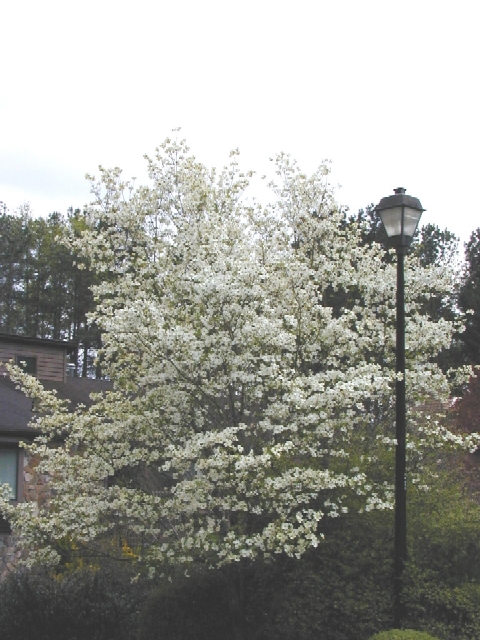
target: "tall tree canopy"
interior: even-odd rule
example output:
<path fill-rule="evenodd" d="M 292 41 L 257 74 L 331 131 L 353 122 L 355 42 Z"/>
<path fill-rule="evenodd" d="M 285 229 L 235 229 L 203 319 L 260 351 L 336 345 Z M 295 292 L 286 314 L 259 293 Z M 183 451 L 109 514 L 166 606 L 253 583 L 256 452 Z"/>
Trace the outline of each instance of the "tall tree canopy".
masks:
<path fill-rule="evenodd" d="M 70 210 L 66 217 L 54 212 L 46 218 L 33 218 L 28 205 L 24 205 L 14 214 L 10 214 L 5 210 L 0 216 L 0 236 L 2 240 L 0 247 L 0 332 L 43 338 L 64 339 L 79 342 L 82 353 L 81 371 L 84 376 L 92 367 L 90 347 L 99 347 L 99 334 L 94 325 L 89 325 L 87 315 L 95 307 L 91 287 L 94 283 L 93 273 L 88 267 L 88 262 L 80 258 L 69 243 L 84 230 L 86 224 L 83 214 L 78 210 Z"/>
<path fill-rule="evenodd" d="M 462 336 L 471 364 L 480 365 L 480 228 L 477 228 L 471 235 L 469 240 L 465 247 L 465 266 L 464 273 L 458 297 L 458 303 L 461 310 L 467 314 L 466 329 Z"/>
<path fill-rule="evenodd" d="M 211 171 L 191 157 L 185 144 L 167 140 L 148 163 L 150 186 L 136 186 L 122 180 L 120 169 L 104 170 L 94 186 L 98 204 L 88 210 L 86 228 L 77 240 L 76 249 L 105 278 L 94 290 L 99 303 L 94 316 L 103 333 L 105 368 L 114 384 L 114 390 L 73 414 L 26 375 L 16 374 L 44 411 L 37 424 L 43 435 L 30 450 L 40 457 L 39 471 L 52 474 L 52 494 L 49 503 L 9 505 L 5 499 L 1 505 L 30 552 L 30 561 L 59 562 L 67 542 L 78 550 L 116 535 L 123 542 L 114 549 L 152 569 L 199 561 L 210 567 L 283 553 L 298 557 L 322 539 L 322 520 L 353 510 L 392 508 L 394 421 L 396 267 L 384 261 L 381 246 L 364 243 L 359 225 L 345 225 L 328 183 L 328 169 L 323 165 L 309 178 L 287 156 L 279 155 L 271 205 L 248 207 L 242 197 L 251 177 L 238 169 L 236 153 L 223 171 Z M 451 319 L 428 316 L 426 301 L 452 290 L 452 274 L 447 265 L 422 265 L 414 255 L 406 260 L 407 352 L 409 419 L 409 462 L 414 482 L 429 451 L 463 442 L 417 408 L 424 399 L 447 398 L 450 384 L 434 358 L 449 345 L 455 328 Z M 48 448 L 49 441 L 61 435 L 66 447 Z"/>

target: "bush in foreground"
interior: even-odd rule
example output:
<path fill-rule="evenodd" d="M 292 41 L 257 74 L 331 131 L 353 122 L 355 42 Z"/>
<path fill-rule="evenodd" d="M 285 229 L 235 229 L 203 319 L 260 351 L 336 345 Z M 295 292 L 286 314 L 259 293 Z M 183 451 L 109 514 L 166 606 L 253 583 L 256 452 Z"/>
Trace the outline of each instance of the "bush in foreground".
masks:
<path fill-rule="evenodd" d="M 477 640 L 480 636 L 480 541 L 478 535 L 480 524 L 480 510 L 477 496 L 472 496 L 472 490 L 467 491 L 450 476 L 439 477 L 435 493 L 418 494 L 410 512 L 410 527 L 412 536 L 410 541 L 409 564 L 406 574 L 405 594 L 407 613 L 406 626 L 427 629 L 443 640 Z"/>
<path fill-rule="evenodd" d="M 439 640 L 438 638 L 431 635 L 427 633 L 419 631 L 404 629 L 406 630 L 392 630 L 381 632 L 373 636 L 370 640 Z"/>
<path fill-rule="evenodd" d="M 269 563 L 241 563 L 215 570 L 206 570 L 196 564 L 166 580 L 132 582 L 132 570 L 122 564 L 104 563 L 99 570 L 62 568 L 56 575 L 43 570 L 21 571 L 0 585 L 0 633 L 2 640 L 50 640 L 54 638 L 74 640 L 228 640 L 234 636 L 235 613 L 228 587 L 235 577 L 246 595 L 243 605 L 245 637 L 249 640 L 353 640 L 449 640 L 477 640 L 480 636 L 480 505 L 455 480 L 451 473 L 443 479 L 440 474 L 434 492 L 410 492 L 409 513 L 409 563 L 405 573 L 406 627 L 429 630 L 432 636 L 420 631 L 387 631 L 393 624 L 393 515 L 391 511 L 349 514 L 326 522 L 326 540 L 299 560 L 279 556 Z"/>
<path fill-rule="evenodd" d="M 22 570 L 8 577 L 0 586 L 0 627 L 2 640 L 17 640 L 22 637 L 31 640 L 51 640 L 56 637 L 71 640 L 130 640 L 135 637 L 138 611 L 144 598 L 142 584 L 132 585 L 130 573 L 117 567 L 103 567 L 99 570 L 83 569 L 70 572 L 53 574 L 44 569 Z"/>

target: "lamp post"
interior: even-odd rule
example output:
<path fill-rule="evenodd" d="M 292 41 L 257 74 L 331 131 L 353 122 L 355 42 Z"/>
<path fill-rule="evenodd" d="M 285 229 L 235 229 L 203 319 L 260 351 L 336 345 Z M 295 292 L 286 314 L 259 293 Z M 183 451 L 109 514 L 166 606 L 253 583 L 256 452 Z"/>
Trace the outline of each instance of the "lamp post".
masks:
<path fill-rule="evenodd" d="M 397 256 L 396 339 L 396 437 L 395 460 L 395 505 L 394 580 L 394 627 L 400 629 L 404 616 L 404 608 L 402 600 L 403 571 L 407 557 L 406 494 L 406 407 L 405 384 L 405 324 L 404 275 L 404 257 L 410 246 L 421 216 L 423 209 L 419 200 L 406 194 L 404 188 L 394 189 L 394 195 L 383 198 L 375 209 L 382 221 L 391 246 L 395 248 Z"/>

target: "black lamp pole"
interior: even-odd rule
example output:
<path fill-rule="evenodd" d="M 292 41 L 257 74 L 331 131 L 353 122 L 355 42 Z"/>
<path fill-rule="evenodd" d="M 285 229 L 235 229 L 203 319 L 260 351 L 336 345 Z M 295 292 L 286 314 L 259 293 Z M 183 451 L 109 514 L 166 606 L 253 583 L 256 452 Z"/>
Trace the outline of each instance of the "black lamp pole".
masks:
<path fill-rule="evenodd" d="M 405 251 L 401 251 L 397 246 L 397 287 L 396 310 L 396 371 L 397 375 L 396 386 L 396 432 L 395 465 L 395 550 L 394 573 L 394 624 L 395 628 L 401 629 L 401 621 L 404 617 L 404 609 L 402 599 L 402 575 L 407 556 L 406 469 L 406 400 L 405 377 L 405 319 L 404 280 L 404 261 Z"/>
<path fill-rule="evenodd" d="M 405 613 L 402 595 L 403 587 L 403 572 L 407 557 L 406 473 L 406 404 L 405 381 L 405 303 L 404 258 L 409 248 L 423 211 L 419 200 L 405 194 L 405 189 L 399 188 L 394 190 L 395 195 L 383 198 L 376 209 L 382 220 L 391 246 L 395 248 L 397 255 L 396 339 L 396 438 L 395 461 L 395 517 L 394 602 L 394 628 L 401 628 Z"/>

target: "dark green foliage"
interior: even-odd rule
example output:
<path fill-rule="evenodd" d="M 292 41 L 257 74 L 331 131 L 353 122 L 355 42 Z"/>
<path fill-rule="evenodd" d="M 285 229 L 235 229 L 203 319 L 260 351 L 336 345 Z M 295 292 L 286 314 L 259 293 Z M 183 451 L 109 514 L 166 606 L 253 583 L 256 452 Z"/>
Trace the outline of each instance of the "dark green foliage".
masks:
<path fill-rule="evenodd" d="M 0 326 L 3 332 L 14 333 L 23 324 L 25 319 L 19 308 L 19 299 L 23 294 L 21 282 L 24 278 L 26 284 L 29 280 L 28 275 L 29 271 L 25 263 L 23 248 L 25 244 L 23 225 L 24 217 L 8 215 L 5 211 L 0 217 Z"/>
<path fill-rule="evenodd" d="M 67 238 L 77 235 L 85 228 L 85 218 L 79 210 L 70 210 L 67 218 L 55 212 L 45 219 L 31 217 L 27 206 L 14 216 L 5 212 L 0 217 L 0 332 L 42 338 L 65 339 L 79 342 L 83 356 L 78 373 L 92 376 L 91 349 L 100 347 L 99 330 L 88 324 L 87 315 L 95 307 L 90 287 L 95 283 L 95 277 L 83 262 L 66 243 Z"/>
<path fill-rule="evenodd" d="M 436 225 L 429 223 L 419 228 L 415 235 L 412 247 L 412 252 L 419 257 L 421 265 L 425 267 L 432 265 L 450 265 L 454 263 L 458 255 L 459 238 L 447 229 L 442 230 Z"/>
<path fill-rule="evenodd" d="M 196 572 L 188 578 L 185 574 L 177 576 L 172 582 L 167 581 L 152 591 L 140 616 L 138 640 L 225 640 L 232 637 L 231 630 L 232 626 L 229 614 L 228 600 L 224 575 L 219 571 Z"/>
<path fill-rule="evenodd" d="M 438 581 L 438 576 L 434 573 L 411 572 L 411 588 L 408 594 L 410 617 L 416 620 L 420 626 L 426 626 L 445 640 L 478 640 L 480 631 L 480 584 L 465 582 L 459 586 L 449 587 Z"/>
<path fill-rule="evenodd" d="M 220 640 L 238 638 L 253 640 L 309 640 L 316 637 L 325 640 L 365 640 L 377 630 L 391 625 L 392 612 L 391 593 L 392 513 L 372 513 L 364 516 L 359 515 L 331 521 L 326 541 L 301 560 L 280 557 L 270 564 L 254 563 L 244 567 L 233 566 L 234 578 L 241 576 L 242 608 L 245 615 L 243 624 L 238 618 L 231 586 L 233 568 L 200 573 L 190 578 L 180 576 L 153 592 L 141 616 L 139 640 Z"/>
<path fill-rule="evenodd" d="M 419 631 L 404 629 L 406 630 L 392 630 L 381 632 L 373 636 L 370 640 L 439 640 L 439 639 L 427 633 Z"/>
<path fill-rule="evenodd" d="M 466 245 L 465 256 L 465 271 L 458 297 L 458 302 L 460 309 L 464 312 L 473 311 L 473 314 L 467 314 L 466 330 L 461 336 L 462 341 L 464 342 L 471 364 L 480 364 L 480 228 L 477 228 L 471 235 L 469 241 Z"/>
<path fill-rule="evenodd" d="M 86 569 L 54 576 L 43 570 L 20 571 L 0 584 L 0 627 L 2 640 L 19 640 L 23 638 L 31 640 L 130 640 L 135 637 L 138 611 L 145 597 L 143 583 L 133 584 L 131 572 L 111 567 L 104 567 L 96 571 Z"/>
<path fill-rule="evenodd" d="M 480 541 L 478 533 L 480 529 L 480 507 L 477 499 L 472 499 L 450 476 L 450 485 L 447 477 L 445 486 L 439 488 L 437 496 L 423 495 L 416 496 L 411 508 L 410 527 L 413 533 L 410 542 L 410 560 L 406 576 L 406 599 L 409 625 L 428 629 L 444 640 L 477 640 L 480 636 Z"/>
<path fill-rule="evenodd" d="M 257 608 L 255 625 L 259 633 L 254 637 L 260 640 L 288 639 L 307 640 L 318 638 L 325 640 L 351 640 L 352 636 L 360 640 L 365 639 L 378 629 L 391 625 L 392 607 L 391 557 L 392 553 L 391 529 L 393 525 L 392 513 L 376 513 L 356 515 L 331 521 L 323 543 L 300 561 L 289 559 L 264 567 L 258 578 L 258 592 L 254 604 Z"/>

